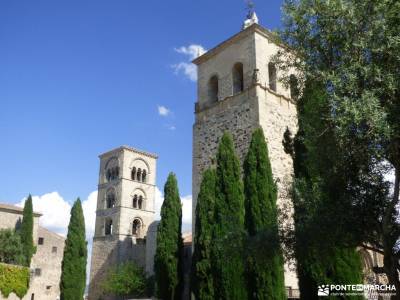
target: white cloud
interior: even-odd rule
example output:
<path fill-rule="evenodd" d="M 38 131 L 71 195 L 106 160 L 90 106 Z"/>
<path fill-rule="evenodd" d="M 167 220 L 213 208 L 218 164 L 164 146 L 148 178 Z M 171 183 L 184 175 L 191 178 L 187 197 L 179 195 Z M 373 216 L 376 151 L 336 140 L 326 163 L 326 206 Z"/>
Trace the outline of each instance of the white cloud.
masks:
<path fill-rule="evenodd" d="M 196 81 L 197 79 L 197 67 L 193 64 L 191 62 L 192 60 L 205 53 L 206 51 L 204 47 L 200 45 L 194 44 L 192 44 L 186 47 L 184 46 L 177 48 L 175 48 L 175 51 L 180 54 L 187 56 L 187 59 L 171 66 L 175 71 L 175 74 L 183 73 L 186 76 L 192 81 Z"/>
<path fill-rule="evenodd" d="M 40 225 L 61 235 L 66 236 L 67 228 L 69 221 L 71 205 L 60 196 L 58 192 L 53 192 L 38 196 L 32 196 L 33 210 L 42 214 L 39 220 L 40 221 Z M 23 207 L 26 197 L 16 205 Z"/>
<path fill-rule="evenodd" d="M 41 196 L 32 196 L 33 209 L 35 212 L 39 212 L 43 214 L 39 219 L 40 225 L 65 237 L 66 235 L 70 217 L 71 204 L 65 200 L 63 198 L 58 192 L 51 192 L 53 193 L 48 193 Z M 88 243 L 87 272 L 87 284 L 89 280 L 89 273 L 91 258 L 92 244 L 93 234 L 94 236 L 97 198 L 97 191 L 93 191 L 86 199 L 82 201 L 82 208 L 84 213 L 86 234 L 86 239 Z M 26 198 L 25 198 L 16 205 L 23 207 Z"/>
<path fill-rule="evenodd" d="M 82 207 L 84 214 L 85 219 L 86 237 L 88 241 L 91 241 L 93 237 L 95 228 L 96 209 L 97 205 L 97 197 L 98 193 L 97 191 L 93 191 L 93 192 L 89 194 L 88 198 L 82 202 Z"/>
<path fill-rule="evenodd" d="M 181 198 L 182 206 L 182 223 L 187 224 L 192 224 L 192 195 L 188 195 Z"/>
<path fill-rule="evenodd" d="M 158 108 L 158 112 L 160 116 L 167 116 L 171 113 L 170 109 L 166 108 L 166 107 L 161 105 L 161 107 L 159 104 Z"/>
<path fill-rule="evenodd" d="M 206 51 L 204 47 L 200 45 L 194 44 L 192 44 L 188 46 L 187 47 L 183 46 L 179 48 L 175 48 L 175 51 L 178 53 L 183 54 L 189 56 L 190 60 L 193 60 L 198 57 L 204 54 Z"/>
<path fill-rule="evenodd" d="M 70 212 L 72 205 L 67 201 L 57 192 L 52 192 L 37 196 L 32 196 L 33 208 L 35 212 L 39 212 L 43 214 L 39 219 L 40 225 L 48 229 L 61 235 L 66 236 L 70 217 Z M 85 219 L 86 237 L 88 244 L 87 274 L 87 278 L 89 281 L 89 271 L 91 259 L 92 241 L 94 233 L 96 213 L 97 197 L 97 191 L 93 191 L 86 199 L 82 201 L 82 207 Z M 190 230 L 192 221 L 192 196 L 189 195 L 181 198 L 182 204 L 182 230 L 186 231 Z M 161 207 L 164 199 L 160 190 L 156 186 L 155 201 L 155 219 L 159 221 Z M 22 208 L 26 199 L 22 199 L 17 205 Z"/>
<path fill-rule="evenodd" d="M 191 229 L 192 223 L 192 195 L 186 195 L 188 196 L 181 197 L 182 209 L 182 231 L 186 231 Z M 162 204 L 164 200 L 163 194 L 162 193 L 158 187 L 156 187 L 155 198 L 155 217 L 156 221 L 161 219 L 160 214 Z"/>
<path fill-rule="evenodd" d="M 178 74 L 182 72 L 187 76 L 190 80 L 195 82 L 197 79 L 197 67 L 193 64 L 192 63 L 180 62 L 180 63 L 172 65 L 172 67 L 175 71 L 175 74 Z"/>
<path fill-rule="evenodd" d="M 164 200 L 163 194 L 162 193 L 158 187 L 156 187 L 155 196 L 155 218 L 156 220 L 160 220 L 161 218 L 160 214 L 161 210 L 161 207 Z"/>
<path fill-rule="evenodd" d="M 66 236 L 70 217 L 71 204 L 67 201 L 57 192 L 52 192 L 39 196 L 32 196 L 33 208 L 35 212 L 40 212 L 42 215 L 39 220 L 41 226 L 42 226 L 61 235 Z M 94 231 L 95 221 L 95 214 L 97 199 L 97 190 L 89 194 L 88 198 L 82 201 L 82 207 L 85 219 L 86 237 L 88 241 L 92 239 Z M 23 207 L 26 197 L 16 205 Z"/>

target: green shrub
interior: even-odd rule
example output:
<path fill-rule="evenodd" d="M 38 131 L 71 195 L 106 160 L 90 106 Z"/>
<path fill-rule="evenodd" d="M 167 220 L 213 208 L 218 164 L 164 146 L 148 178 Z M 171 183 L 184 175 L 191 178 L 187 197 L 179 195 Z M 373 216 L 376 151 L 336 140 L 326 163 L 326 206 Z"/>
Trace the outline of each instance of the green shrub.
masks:
<path fill-rule="evenodd" d="M 30 273 L 28 268 L 24 267 L 8 265 L 4 264 L 0 264 L 0 291 L 2 295 L 6 298 L 13 292 L 21 299 L 27 292 L 29 288 Z"/>
<path fill-rule="evenodd" d="M 23 249 L 20 237 L 20 235 L 16 233 L 14 229 L 0 229 L 0 263 L 12 264 L 23 265 L 25 261 L 25 257 L 23 253 Z"/>
<path fill-rule="evenodd" d="M 147 290 L 151 284 L 150 281 L 147 281 L 145 274 L 142 268 L 138 267 L 134 262 L 127 262 L 109 270 L 105 279 L 102 284 L 102 288 L 105 295 L 112 295 L 124 297 L 132 296 L 135 297 L 140 297 L 144 296 L 148 292 Z"/>

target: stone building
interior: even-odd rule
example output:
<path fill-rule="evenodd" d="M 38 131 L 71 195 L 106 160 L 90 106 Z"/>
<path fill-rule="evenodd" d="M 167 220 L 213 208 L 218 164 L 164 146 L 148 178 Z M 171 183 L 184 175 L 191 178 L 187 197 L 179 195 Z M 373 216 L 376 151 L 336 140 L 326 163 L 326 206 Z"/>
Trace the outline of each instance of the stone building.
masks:
<path fill-rule="evenodd" d="M 139 266 L 143 267 L 148 275 L 152 275 L 155 250 L 157 224 L 154 220 L 155 209 L 154 205 L 156 174 L 156 155 L 125 146 L 115 149 L 100 155 L 100 166 L 96 217 L 95 232 L 93 240 L 93 245 L 88 299 L 92 300 L 105 299 L 115 299 L 102 294 L 101 284 L 108 270 L 114 266 L 127 261 L 135 261 Z"/>
<path fill-rule="evenodd" d="M 255 128 L 262 127 L 267 141 L 273 174 L 278 186 L 278 205 L 292 207 L 288 190 L 292 183 L 293 171 L 293 163 L 291 157 L 285 153 L 282 142 L 285 132 L 288 128 L 293 135 L 297 132 L 297 114 L 295 102 L 293 97 L 298 90 L 297 86 L 285 86 L 278 81 L 279 71 L 275 66 L 272 59 L 282 46 L 276 43 L 272 33 L 258 24 L 258 18 L 253 11 L 245 22 L 241 31 L 215 47 L 193 61 L 198 66 L 198 100 L 195 104 L 195 123 L 193 127 L 193 179 L 192 183 L 193 203 L 193 234 L 195 226 L 195 211 L 198 192 L 203 171 L 213 165 L 219 141 L 223 133 L 227 131 L 232 134 L 236 151 L 242 164 L 247 152 L 252 132 Z M 372 271 L 374 267 L 383 267 L 383 256 L 375 252 L 359 248 L 358 250 L 362 260 L 364 273 L 364 282 L 371 284 L 388 282 L 384 275 L 377 275 Z M 298 281 L 294 267 L 285 264 L 285 282 L 288 298 L 299 298 Z M 296 73 L 294 69 L 289 73 L 292 84 L 296 82 Z"/>
<path fill-rule="evenodd" d="M 286 87 L 277 80 L 279 72 L 271 60 L 273 56 L 282 47 L 276 43 L 272 33 L 258 24 L 257 16 L 253 12 L 246 21 L 241 31 L 215 47 L 193 61 L 198 66 L 198 99 L 195 105 L 195 123 L 193 127 L 193 180 L 192 184 L 193 202 L 193 214 L 195 213 L 196 201 L 202 174 L 205 169 L 213 165 L 213 158 L 215 157 L 219 141 L 225 130 L 232 134 L 237 153 L 242 163 L 247 152 L 252 132 L 259 127 L 263 129 L 268 145 L 273 174 L 278 184 L 278 205 L 291 204 L 287 188 L 291 186 L 293 171 L 293 163 L 290 155 L 285 153 L 282 142 L 285 130 L 289 129 L 294 135 L 297 131 L 297 115 L 295 103 L 291 94 L 291 89 Z M 297 277 L 294 271 L 285 266 L 285 283 L 289 295 L 296 298 L 298 289 Z M 193 215 L 193 233 L 195 224 Z"/>
<path fill-rule="evenodd" d="M 59 299 L 60 291 L 59 287 L 61 272 L 61 266 L 65 241 L 65 238 L 40 226 L 39 221 L 41 214 L 34 212 L 33 240 L 37 249 L 35 254 L 33 255 L 30 268 L 31 270 L 30 287 L 27 293 L 21 300 L 54 300 Z M 0 204 L 0 229 L 10 228 L 17 230 L 21 223 L 23 215 L 23 209 L 19 207 L 5 204 Z M 0 292 L 0 299 L 15 300 L 19 299 L 13 292 L 8 298 L 4 298 Z"/>

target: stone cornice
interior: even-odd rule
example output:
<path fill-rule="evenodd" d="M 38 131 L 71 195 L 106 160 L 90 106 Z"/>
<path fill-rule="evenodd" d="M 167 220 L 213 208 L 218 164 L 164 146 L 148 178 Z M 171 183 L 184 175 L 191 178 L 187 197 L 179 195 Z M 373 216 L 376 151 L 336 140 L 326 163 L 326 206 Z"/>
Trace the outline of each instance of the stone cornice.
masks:
<path fill-rule="evenodd" d="M 213 57 L 232 44 L 244 38 L 251 34 L 256 32 L 267 38 L 268 40 L 272 41 L 277 44 L 283 46 L 282 44 L 278 42 L 277 38 L 272 32 L 258 24 L 254 24 L 239 32 L 205 53 L 192 61 L 193 64 L 199 65 Z"/>
<path fill-rule="evenodd" d="M 123 177 L 120 178 L 118 178 L 112 181 L 98 184 L 98 188 L 104 188 L 110 186 L 108 185 L 113 186 L 117 185 L 120 181 L 124 180 L 137 183 L 141 185 L 152 186 L 150 187 L 155 187 L 156 185 L 154 184 L 143 182 L 138 181 Z"/>
<path fill-rule="evenodd" d="M 119 147 L 108 151 L 100 155 L 99 154 L 99 158 L 110 155 L 111 154 L 116 152 L 120 152 L 124 150 L 126 150 L 139 154 L 146 156 L 151 158 L 158 159 L 158 155 L 153 153 L 148 152 L 131 147 L 124 145 L 123 145 Z"/>
<path fill-rule="evenodd" d="M 291 98 L 289 98 L 282 94 L 280 94 L 274 91 L 267 86 L 260 83 L 256 83 L 244 89 L 241 93 L 233 95 L 228 96 L 222 99 L 220 99 L 216 102 L 211 104 L 207 104 L 203 107 L 199 108 L 198 102 L 195 103 L 195 113 L 197 114 L 217 106 L 223 102 L 229 101 L 231 99 L 241 95 L 244 93 L 249 91 L 254 88 L 259 87 L 264 90 L 279 98 L 284 100 L 293 104 L 296 104 L 295 100 Z"/>
<path fill-rule="evenodd" d="M 127 206 L 126 206 L 119 205 L 112 208 L 104 209 L 97 209 L 96 211 L 96 215 L 104 217 L 107 217 L 119 211 L 119 209 L 124 208 L 137 211 L 142 212 L 148 213 L 155 214 L 155 211 L 148 210 L 144 209 L 139 209 Z"/>
<path fill-rule="evenodd" d="M 21 207 L 16 206 L 7 204 L 0 203 L 0 211 L 10 212 L 12 213 L 23 214 L 23 208 Z M 37 212 L 33 212 L 33 216 L 35 217 L 39 217 L 43 215 L 42 214 Z"/>

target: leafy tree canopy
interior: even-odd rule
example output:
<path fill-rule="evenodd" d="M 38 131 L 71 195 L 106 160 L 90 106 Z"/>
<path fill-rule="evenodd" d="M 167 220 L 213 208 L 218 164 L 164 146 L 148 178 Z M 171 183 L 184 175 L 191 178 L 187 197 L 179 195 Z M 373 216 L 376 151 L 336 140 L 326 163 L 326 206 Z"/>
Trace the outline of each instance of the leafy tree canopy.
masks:
<path fill-rule="evenodd" d="M 146 290 L 148 285 L 144 271 L 133 262 L 126 262 L 110 270 L 107 275 L 102 285 L 103 290 L 106 295 L 112 295 L 124 297 L 141 297 L 146 295 Z"/>
<path fill-rule="evenodd" d="M 14 230 L 10 229 L 0 229 L 0 262 L 10 264 L 18 264 L 16 265 L 24 264 L 25 260 L 23 253 L 22 243 L 21 242 L 20 235 L 15 232 Z"/>

